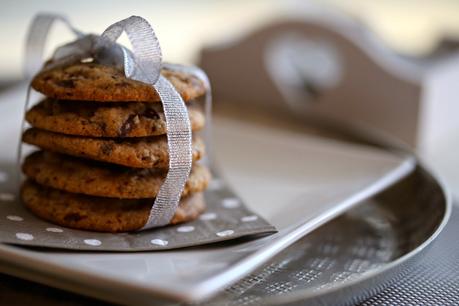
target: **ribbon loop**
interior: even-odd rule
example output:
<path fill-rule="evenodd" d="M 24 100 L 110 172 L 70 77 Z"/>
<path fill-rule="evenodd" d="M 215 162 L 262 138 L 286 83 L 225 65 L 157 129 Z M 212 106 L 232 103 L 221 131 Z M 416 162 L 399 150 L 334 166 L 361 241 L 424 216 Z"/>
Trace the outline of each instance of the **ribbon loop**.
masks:
<path fill-rule="evenodd" d="M 72 25 L 67 18 L 62 15 L 43 13 L 35 16 L 29 28 L 26 40 L 24 71 L 26 77 L 30 78 L 36 74 L 41 68 L 43 61 L 43 57 L 44 49 L 48 35 L 52 25 L 57 21 L 61 21 L 73 33 L 79 38 L 83 37 L 84 34 L 72 26 Z"/>
<path fill-rule="evenodd" d="M 136 16 L 131 16 L 108 27 L 101 35 L 99 41 L 100 44 L 114 44 L 124 31 L 127 35 L 133 48 L 135 69 L 132 71 L 129 61 L 125 61 L 125 70 L 126 76 L 133 79 L 151 84 L 155 84 L 158 80 L 160 75 L 162 56 L 159 42 L 150 24 L 143 18 Z M 127 57 L 130 55 L 126 54 L 124 55 Z"/>

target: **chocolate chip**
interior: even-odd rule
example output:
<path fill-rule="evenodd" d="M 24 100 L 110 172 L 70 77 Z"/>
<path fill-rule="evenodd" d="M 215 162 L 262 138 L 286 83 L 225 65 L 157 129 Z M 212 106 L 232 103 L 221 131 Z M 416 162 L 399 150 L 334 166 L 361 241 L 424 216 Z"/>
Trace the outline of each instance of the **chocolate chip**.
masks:
<path fill-rule="evenodd" d="M 120 129 L 119 134 L 120 137 L 125 137 L 134 127 L 134 118 L 138 115 L 130 115 L 127 119 L 123 124 Z"/>
<path fill-rule="evenodd" d="M 81 220 L 87 218 L 84 216 L 79 215 L 81 214 L 75 213 L 70 213 L 64 216 L 64 221 L 69 222 L 77 222 Z"/>
<path fill-rule="evenodd" d="M 73 80 L 69 79 L 67 80 L 62 80 L 56 81 L 56 85 L 61 86 L 59 87 L 70 88 L 75 88 L 75 85 Z"/>
<path fill-rule="evenodd" d="M 142 155 L 141 160 L 145 162 L 150 162 L 152 160 L 151 156 L 143 156 Z"/>
<path fill-rule="evenodd" d="M 160 117 L 158 113 L 152 108 L 147 108 L 142 115 L 146 117 L 154 120 L 158 120 Z"/>
<path fill-rule="evenodd" d="M 110 155 L 114 148 L 114 144 L 112 143 L 103 143 L 101 146 L 100 150 L 102 153 L 102 154 L 106 155 Z"/>
<path fill-rule="evenodd" d="M 100 128 L 103 132 L 104 133 L 106 132 L 107 124 L 104 122 L 100 122 L 102 123 L 99 123 Z"/>
<path fill-rule="evenodd" d="M 127 82 L 123 81 L 119 83 L 114 84 L 116 85 L 114 86 L 121 87 L 128 87 L 130 84 Z"/>

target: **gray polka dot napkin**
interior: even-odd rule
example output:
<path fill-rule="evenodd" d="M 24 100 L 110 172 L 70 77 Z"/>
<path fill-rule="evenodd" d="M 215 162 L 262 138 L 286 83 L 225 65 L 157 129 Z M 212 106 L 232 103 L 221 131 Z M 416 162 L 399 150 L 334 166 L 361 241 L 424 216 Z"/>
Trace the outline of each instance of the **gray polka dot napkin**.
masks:
<path fill-rule="evenodd" d="M 20 203 L 17 193 L 10 191 L 18 188 L 6 188 L 8 178 L 8 173 L 0 171 L 0 242 L 21 245 L 75 250 L 116 251 L 151 251 L 171 249 L 195 246 L 229 240 L 245 236 L 274 233 L 276 229 L 260 216 L 247 209 L 236 195 L 227 188 L 222 180 L 215 178 L 211 183 L 209 190 L 205 193 L 207 209 L 197 220 L 183 224 L 138 232 L 116 234 L 92 232 L 72 229 L 61 227 L 40 219 L 32 214 Z"/>

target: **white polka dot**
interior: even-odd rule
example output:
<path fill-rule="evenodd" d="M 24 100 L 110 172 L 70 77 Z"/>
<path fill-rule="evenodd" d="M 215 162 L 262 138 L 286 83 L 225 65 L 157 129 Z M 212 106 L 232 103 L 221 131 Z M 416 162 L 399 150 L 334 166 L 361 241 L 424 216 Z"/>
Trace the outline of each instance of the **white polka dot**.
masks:
<path fill-rule="evenodd" d="M 240 206 L 240 200 L 237 198 L 226 198 L 222 200 L 222 204 L 225 208 L 232 209 L 236 208 Z"/>
<path fill-rule="evenodd" d="M 15 195 L 11 193 L 0 193 L 0 201 L 14 201 L 15 197 Z"/>
<path fill-rule="evenodd" d="M 84 242 L 85 244 L 93 246 L 100 246 L 102 244 L 100 240 L 94 239 L 85 239 Z"/>
<path fill-rule="evenodd" d="M 45 231 L 56 233 L 62 233 L 63 231 L 63 230 L 59 228 L 50 227 L 45 229 L 47 230 Z"/>
<path fill-rule="evenodd" d="M 162 246 L 166 246 L 168 245 L 168 241 L 167 240 L 157 239 L 152 239 L 150 242 L 155 245 Z"/>
<path fill-rule="evenodd" d="M 205 221 L 209 220 L 213 220 L 217 218 L 217 214 L 212 212 L 207 213 L 203 214 L 200 217 L 201 220 Z"/>
<path fill-rule="evenodd" d="M 195 227 L 194 229 L 194 226 L 181 226 L 177 228 L 177 232 L 185 233 L 194 231 Z"/>
<path fill-rule="evenodd" d="M 219 179 L 212 179 L 209 184 L 208 189 L 211 190 L 217 190 L 222 188 L 223 186 L 223 181 Z"/>
<path fill-rule="evenodd" d="M 0 171 L 0 183 L 3 183 L 7 181 L 8 179 L 8 174 L 6 172 Z"/>
<path fill-rule="evenodd" d="M 14 215 L 8 215 L 6 218 L 11 221 L 23 221 L 24 219 L 22 217 Z"/>
<path fill-rule="evenodd" d="M 34 239 L 33 235 L 26 233 L 16 233 L 17 240 L 18 239 L 28 241 L 32 240 Z"/>
<path fill-rule="evenodd" d="M 225 230 L 223 231 L 217 232 L 216 235 L 220 237 L 226 237 L 231 235 L 235 233 L 234 232 L 233 230 Z"/>
<path fill-rule="evenodd" d="M 258 219 L 258 216 L 254 215 L 248 215 L 250 216 L 245 216 L 241 218 L 241 221 L 244 222 L 250 222 L 254 221 Z"/>

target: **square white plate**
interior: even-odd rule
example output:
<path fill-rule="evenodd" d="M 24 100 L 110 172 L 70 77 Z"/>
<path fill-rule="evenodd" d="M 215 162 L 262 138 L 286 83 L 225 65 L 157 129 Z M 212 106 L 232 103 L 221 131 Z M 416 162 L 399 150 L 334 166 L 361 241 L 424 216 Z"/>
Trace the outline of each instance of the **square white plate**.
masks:
<path fill-rule="evenodd" d="M 307 135 L 225 118 L 214 118 L 213 137 L 214 152 L 222 172 L 230 184 L 252 210 L 260 214 L 279 229 L 279 233 L 258 240 L 235 244 L 213 245 L 206 247 L 159 252 L 124 253 L 74 252 L 30 249 L 7 245 L 0 245 L 0 271 L 60 288 L 119 303 L 143 305 L 159 304 L 166 301 L 199 301 L 210 297 L 236 281 L 309 232 L 396 181 L 413 170 L 414 161 L 377 149 L 318 138 Z M 26 88 L 21 87 L 0 97 L 0 138 L 1 142 L 0 165 L 15 163 L 15 153 Z"/>

